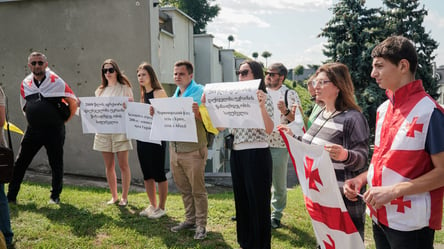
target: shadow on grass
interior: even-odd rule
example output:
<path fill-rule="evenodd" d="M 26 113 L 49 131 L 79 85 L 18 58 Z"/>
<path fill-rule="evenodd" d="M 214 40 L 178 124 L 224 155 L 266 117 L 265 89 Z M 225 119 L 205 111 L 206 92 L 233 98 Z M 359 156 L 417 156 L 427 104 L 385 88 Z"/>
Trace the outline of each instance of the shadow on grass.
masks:
<path fill-rule="evenodd" d="M 94 237 L 97 235 L 97 231 L 111 220 L 113 218 L 104 214 L 94 214 L 85 209 L 80 209 L 70 204 L 61 203 L 58 208 L 55 209 L 50 207 L 39 207 L 34 203 L 24 204 L 17 205 L 11 209 L 11 216 L 17 216 L 19 212 L 27 211 L 36 213 L 41 214 L 45 216 L 53 222 L 67 225 L 71 227 L 71 230 L 74 235 L 80 237 Z"/>
<path fill-rule="evenodd" d="M 278 238 L 280 240 L 285 241 L 289 241 L 289 243 L 293 246 L 291 247 L 304 248 L 316 248 L 317 244 L 316 238 L 311 234 L 299 229 L 296 227 L 283 225 L 282 228 L 278 229 L 272 229 L 272 237 Z M 292 234 L 288 234 L 281 232 L 281 229 L 285 229 L 289 230 Z"/>
<path fill-rule="evenodd" d="M 120 208 L 121 211 L 120 216 L 121 220 L 116 220 L 115 224 L 121 227 L 132 229 L 143 236 L 151 237 L 152 238 L 157 237 L 162 240 L 164 245 L 168 248 L 233 248 L 225 242 L 222 233 L 207 230 L 207 238 L 203 240 L 194 240 L 194 230 L 186 230 L 175 233 L 170 231 L 170 228 L 182 222 L 168 215 L 168 214 L 158 219 L 152 219 L 138 215 L 138 208 L 129 204 L 126 208 Z"/>

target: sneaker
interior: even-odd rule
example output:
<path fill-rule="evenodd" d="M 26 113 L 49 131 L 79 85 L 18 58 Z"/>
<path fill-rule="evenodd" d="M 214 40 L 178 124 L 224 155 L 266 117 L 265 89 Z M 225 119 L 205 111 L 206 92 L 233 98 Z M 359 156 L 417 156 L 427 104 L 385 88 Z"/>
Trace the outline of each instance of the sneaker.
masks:
<path fill-rule="evenodd" d="M 207 235 L 206 230 L 206 228 L 202 226 L 198 226 L 196 229 L 194 237 L 195 240 L 201 240 L 205 239 Z"/>
<path fill-rule="evenodd" d="M 148 206 L 150 207 L 148 207 L 139 213 L 140 216 L 144 216 L 148 217 L 157 209 L 154 206 L 150 205 Z"/>
<path fill-rule="evenodd" d="M 60 203 L 60 199 L 58 198 L 50 198 L 49 202 L 47 203 L 52 204 L 59 204 Z"/>
<path fill-rule="evenodd" d="M 172 232 L 176 232 L 186 229 L 194 229 L 196 228 L 195 224 L 191 223 L 187 223 L 185 220 L 184 222 L 182 222 L 178 225 L 173 227 L 170 229 Z"/>
<path fill-rule="evenodd" d="M 272 218 L 274 219 L 271 219 L 271 228 L 276 229 L 281 227 L 281 223 L 280 220 L 276 219 Z"/>
<path fill-rule="evenodd" d="M 166 211 L 160 208 L 157 208 L 152 214 L 148 216 L 148 218 L 155 219 L 157 219 L 165 215 L 166 213 Z"/>

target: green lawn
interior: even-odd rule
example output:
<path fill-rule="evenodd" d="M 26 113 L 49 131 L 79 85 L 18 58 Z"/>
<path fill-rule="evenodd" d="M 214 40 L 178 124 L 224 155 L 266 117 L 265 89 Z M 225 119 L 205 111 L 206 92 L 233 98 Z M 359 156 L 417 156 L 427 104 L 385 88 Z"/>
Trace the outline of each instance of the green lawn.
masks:
<path fill-rule="evenodd" d="M 61 198 L 60 206 L 47 204 L 49 195 L 49 186 L 45 184 L 37 184 L 25 182 L 22 187 L 18 197 L 18 205 L 11 205 L 11 222 L 15 234 L 16 248 L 168 248 L 237 248 L 235 223 L 229 219 L 234 213 L 234 204 L 232 192 L 209 194 L 208 238 L 202 241 L 193 240 L 194 231 L 171 233 L 168 228 L 183 220 L 183 205 L 179 194 L 169 194 L 167 202 L 167 215 L 157 220 L 151 220 L 137 214 L 147 206 L 147 198 L 144 192 L 131 192 L 129 198 L 129 205 L 123 208 L 113 205 L 105 205 L 111 196 L 107 189 L 99 188 L 65 186 Z M 284 249 L 297 248 L 315 248 L 316 243 L 310 220 L 304 206 L 302 194 L 299 187 L 289 190 L 288 203 L 284 213 L 283 228 L 272 231 L 272 248 Z M 366 248 L 374 248 L 369 222 L 367 222 L 366 243 Z M 443 232 L 437 232 L 436 243 L 444 243 L 444 238 Z"/>

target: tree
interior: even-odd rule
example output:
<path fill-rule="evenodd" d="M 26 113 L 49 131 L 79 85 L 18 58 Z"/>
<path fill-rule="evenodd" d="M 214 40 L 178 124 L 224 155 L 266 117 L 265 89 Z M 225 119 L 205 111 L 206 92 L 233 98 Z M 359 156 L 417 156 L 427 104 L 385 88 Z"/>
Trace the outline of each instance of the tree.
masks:
<path fill-rule="evenodd" d="M 375 45 L 392 35 L 402 35 L 413 41 L 417 48 L 419 64 L 416 77 L 422 79 L 426 91 L 433 97 L 437 97 L 437 80 L 432 77 L 432 62 L 435 57 L 433 51 L 437 48 L 437 44 L 423 28 L 422 24 L 427 12 L 423 7 L 419 10 L 419 0 L 384 0 L 385 9 L 368 9 L 364 8 L 365 0 L 341 0 L 332 8 L 333 18 L 328 22 L 320 35 L 327 38 L 328 42 L 323 53 L 330 59 L 327 61 L 340 61 L 349 67 L 356 93 L 358 102 L 367 118 L 370 127 L 373 131 L 375 125 L 376 109 L 386 98 L 383 90 L 378 87 L 370 76 L 372 59 L 371 52 Z"/>
<path fill-rule="evenodd" d="M 296 66 L 293 70 L 293 76 L 297 76 L 294 78 L 291 78 L 294 80 L 293 85 L 295 85 L 297 83 L 302 83 L 302 81 L 298 79 L 300 78 L 298 76 L 300 76 L 304 74 L 304 66 L 300 65 Z"/>
<path fill-rule="evenodd" d="M 234 39 L 233 35 L 229 35 L 227 39 L 228 39 L 228 48 L 230 48 L 230 43 L 234 41 Z"/>
<path fill-rule="evenodd" d="M 264 59 L 265 57 L 266 63 L 265 67 L 267 67 L 267 61 L 269 57 L 271 57 L 272 54 L 270 52 L 266 51 L 264 51 L 261 55 Z"/>
<path fill-rule="evenodd" d="M 319 36 L 326 37 L 328 41 L 323 52 L 329 58 L 327 62 L 332 62 L 337 61 L 343 63 L 348 66 L 356 92 L 358 103 L 361 106 L 371 128 L 375 126 L 376 109 L 385 98 L 383 89 L 382 91 L 370 76 L 372 60 L 371 57 L 371 49 L 383 38 L 382 29 L 384 25 L 383 20 L 379 15 L 380 9 L 365 9 L 365 0 L 341 0 L 332 7 L 333 16 L 323 29 Z"/>
<path fill-rule="evenodd" d="M 304 67 L 301 65 L 299 65 L 295 67 L 293 71 L 295 75 L 300 76 L 298 75 L 303 75 L 304 73 Z"/>
<path fill-rule="evenodd" d="M 256 61 L 259 56 L 258 52 L 254 52 L 253 51 L 252 56 Z"/>
<path fill-rule="evenodd" d="M 206 27 L 207 23 L 217 16 L 219 14 L 220 8 L 218 4 L 213 5 L 210 4 L 216 0 L 161 0 L 160 2 L 161 6 L 171 5 L 183 11 L 192 18 L 196 21 L 194 28 L 194 34 L 201 34 L 206 33 Z"/>
<path fill-rule="evenodd" d="M 401 35 L 409 39 L 415 43 L 416 48 L 418 55 L 418 67 L 416 75 L 416 78 L 422 79 L 425 90 L 434 98 L 438 98 L 438 88 L 437 79 L 433 77 L 433 62 L 435 58 L 434 51 L 438 48 L 438 43 L 430 37 L 430 33 L 426 33 L 425 29 L 422 25 L 425 17 L 428 13 L 424 6 L 424 5 L 419 9 L 420 1 L 416 0 L 409 1 L 399 0 L 384 0 L 383 3 L 388 7 L 384 12 L 385 26 L 384 30 L 387 32 L 386 36 L 395 35 Z"/>
<path fill-rule="evenodd" d="M 309 69 L 313 69 L 315 72 L 320 66 L 321 65 L 311 64 L 307 64 L 307 66 Z"/>

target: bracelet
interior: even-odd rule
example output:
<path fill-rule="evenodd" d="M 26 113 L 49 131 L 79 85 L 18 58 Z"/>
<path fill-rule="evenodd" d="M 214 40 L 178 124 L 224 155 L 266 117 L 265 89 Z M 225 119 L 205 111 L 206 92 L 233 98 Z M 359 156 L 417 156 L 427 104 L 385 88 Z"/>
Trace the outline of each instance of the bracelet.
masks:
<path fill-rule="evenodd" d="M 288 108 L 286 112 L 284 115 L 285 116 L 287 116 L 290 112 L 290 110 Z"/>

